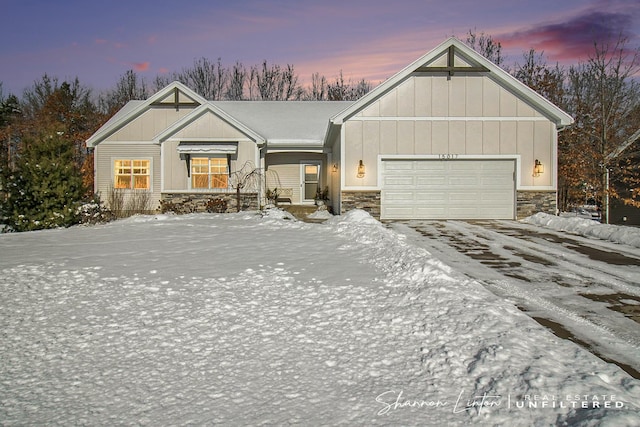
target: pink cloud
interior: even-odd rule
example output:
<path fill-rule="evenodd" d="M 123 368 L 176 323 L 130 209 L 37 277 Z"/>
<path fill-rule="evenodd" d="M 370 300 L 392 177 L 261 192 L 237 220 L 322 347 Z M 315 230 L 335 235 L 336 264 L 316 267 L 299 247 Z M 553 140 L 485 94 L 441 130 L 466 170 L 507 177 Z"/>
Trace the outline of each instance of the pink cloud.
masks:
<path fill-rule="evenodd" d="M 526 29 L 503 34 L 496 37 L 505 49 L 516 48 L 523 48 L 523 51 L 532 48 L 540 52 L 544 51 L 545 55 L 553 61 L 566 62 L 572 62 L 584 60 L 594 51 L 594 43 L 602 44 L 615 41 L 620 36 L 626 37 L 632 40 L 639 36 L 632 31 L 633 18 L 622 10 L 605 12 L 593 10 L 588 10 L 580 14 L 555 23 L 544 24 Z"/>
<path fill-rule="evenodd" d="M 134 70 L 140 72 L 146 71 L 149 69 L 150 63 L 150 62 L 146 61 L 148 62 L 142 62 L 134 63 L 130 64 L 132 65 Z"/>

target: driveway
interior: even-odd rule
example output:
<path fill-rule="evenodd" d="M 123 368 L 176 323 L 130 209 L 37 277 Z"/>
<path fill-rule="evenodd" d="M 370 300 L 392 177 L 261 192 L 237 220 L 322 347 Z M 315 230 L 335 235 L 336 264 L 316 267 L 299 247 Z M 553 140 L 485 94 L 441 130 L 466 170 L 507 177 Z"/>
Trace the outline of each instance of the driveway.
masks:
<path fill-rule="evenodd" d="M 512 221 L 408 221 L 389 224 L 392 228 L 407 235 L 410 240 L 429 251 L 438 259 L 479 282 L 495 294 L 505 298 L 561 338 L 571 340 L 606 361 L 617 365 L 636 378 L 640 378 L 640 249 L 552 231 L 539 227 Z"/>

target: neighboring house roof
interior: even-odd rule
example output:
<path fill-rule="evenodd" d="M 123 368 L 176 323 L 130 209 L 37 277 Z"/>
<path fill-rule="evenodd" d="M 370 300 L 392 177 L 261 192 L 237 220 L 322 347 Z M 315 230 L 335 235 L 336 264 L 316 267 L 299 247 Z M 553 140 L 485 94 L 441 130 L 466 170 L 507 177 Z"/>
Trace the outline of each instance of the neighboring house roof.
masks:
<path fill-rule="evenodd" d="M 353 103 L 341 101 L 215 101 L 210 102 L 265 138 L 270 148 L 301 146 L 315 146 L 322 147 L 330 118 Z"/>
<path fill-rule="evenodd" d="M 354 103 L 331 119 L 332 124 L 340 125 L 346 120 L 351 117 L 417 71 L 423 71 L 430 64 L 441 57 L 451 46 L 461 56 L 470 62 L 486 70 L 493 79 L 503 86 L 509 89 L 522 99 L 528 102 L 542 112 L 551 120 L 555 122 L 560 129 L 573 123 L 573 118 L 568 114 L 486 58 L 456 38 L 451 37 L 429 52 L 418 59 L 390 78 L 385 81 Z"/>

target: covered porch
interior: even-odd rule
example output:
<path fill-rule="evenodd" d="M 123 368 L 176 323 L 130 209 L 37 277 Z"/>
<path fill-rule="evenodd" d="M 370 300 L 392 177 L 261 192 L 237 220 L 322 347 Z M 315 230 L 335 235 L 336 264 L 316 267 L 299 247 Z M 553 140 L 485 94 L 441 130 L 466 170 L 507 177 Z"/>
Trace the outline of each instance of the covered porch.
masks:
<path fill-rule="evenodd" d="M 265 154 L 265 176 L 267 197 L 273 199 L 280 205 L 290 205 L 313 206 L 318 198 L 322 199 L 327 197 L 329 181 L 327 177 L 327 155 L 323 153 L 305 152 L 279 152 Z"/>

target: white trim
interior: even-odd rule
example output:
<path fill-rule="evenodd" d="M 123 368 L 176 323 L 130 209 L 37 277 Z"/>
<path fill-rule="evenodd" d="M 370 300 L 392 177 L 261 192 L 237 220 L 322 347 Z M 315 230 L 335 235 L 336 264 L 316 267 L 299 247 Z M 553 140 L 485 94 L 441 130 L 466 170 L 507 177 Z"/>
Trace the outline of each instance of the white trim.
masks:
<path fill-rule="evenodd" d="M 98 162 L 98 147 L 96 146 L 93 150 L 93 189 L 94 195 L 99 193 Z"/>
<path fill-rule="evenodd" d="M 129 146 L 134 145 L 146 145 L 150 146 L 159 145 L 153 141 L 143 141 L 137 140 L 135 141 L 106 141 L 102 143 L 106 146 L 117 145 L 125 145 Z"/>
<path fill-rule="evenodd" d="M 195 155 L 191 156 L 191 160 L 189 162 L 186 179 L 187 179 L 187 185 L 186 187 L 187 191 L 194 193 L 206 193 L 218 190 L 217 192 L 228 192 L 232 189 L 230 185 L 231 174 L 230 171 L 231 163 L 229 160 L 228 154 L 216 153 L 217 154 L 209 153 L 195 153 Z M 192 189 L 193 166 L 192 161 L 195 158 L 205 158 L 209 159 L 214 158 L 224 158 L 227 162 L 227 188 L 212 188 Z M 210 186 L 211 166 L 210 161 L 208 163 L 208 168 L 209 184 Z"/>
<path fill-rule="evenodd" d="M 235 190 L 231 189 L 204 189 L 200 190 L 194 189 L 185 189 L 181 190 L 168 190 L 161 192 L 164 194 L 231 194 L 235 195 L 236 194 Z"/>
<path fill-rule="evenodd" d="M 400 117 L 383 116 L 385 117 L 361 116 L 350 117 L 349 121 L 482 121 L 480 122 L 489 121 L 495 122 L 500 121 L 540 121 L 551 122 L 547 117 L 541 116 L 532 116 L 518 117 L 514 116 L 502 117 L 489 117 L 479 116 L 475 117 L 453 116 L 416 117 L 405 116 Z"/>
<path fill-rule="evenodd" d="M 217 143 L 226 142 L 226 143 L 249 142 L 255 142 L 249 138 L 235 138 L 213 137 L 190 137 L 186 138 L 178 137 L 175 138 L 171 137 L 162 142 L 188 142 Z"/>
<path fill-rule="evenodd" d="M 290 153 L 294 154 L 299 153 L 306 153 L 323 154 L 324 150 L 321 148 L 316 150 L 308 148 L 292 148 L 284 149 L 286 148 L 278 149 L 271 149 L 271 145 L 269 143 L 269 147 L 267 153 L 267 154 L 286 153 Z"/>
<path fill-rule="evenodd" d="M 387 160 L 440 160 L 444 161 L 453 160 L 515 160 L 515 174 L 516 190 L 521 188 L 521 154 L 438 154 L 416 155 L 388 154 L 378 154 L 378 164 L 377 162 L 378 172 L 377 179 L 381 189 L 382 187 L 382 161 Z"/>
<path fill-rule="evenodd" d="M 161 144 L 160 147 L 160 169 L 161 177 L 160 175 L 161 188 L 160 193 L 164 192 L 165 186 L 165 165 L 164 165 L 166 157 L 165 156 L 165 144 Z"/>
<path fill-rule="evenodd" d="M 308 199 L 304 199 L 305 193 L 305 189 L 304 187 L 306 182 L 305 175 L 304 167 L 307 165 L 314 165 L 318 166 L 317 183 L 318 190 L 321 189 L 323 168 L 322 169 L 323 160 L 299 160 L 300 168 L 300 204 L 313 204 L 314 198 Z"/>
<path fill-rule="evenodd" d="M 346 187 L 346 186 L 341 190 L 344 191 L 380 191 L 382 187 L 376 186 L 350 186 Z"/>
<path fill-rule="evenodd" d="M 137 156 L 123 155 L 119 156 L 110 156 L 110 167 L 111 169 L 109 186 L 115 188 L 115 160 L 149 160 L 149 189 L 122 189 L 128 193 L 132 193 L 138 191 L 147 191 L 153 194 L 154 190 L 154 166 L 153 157 L 143 156 Z"/>
<path fill-rule="evenodd" d="M 340 173 L 338 188 L 339 197 L 338 210 L 338 214 L 342 214 L 342 191 L 346 189 L 346 176 L 344 164 L 345 164 L 346 152 L 346 145 L 345 141 L 346 131 L 346 126 L 340 126 L 339 146 L 340 150 L 340 156 L 339 175 Z"/>

